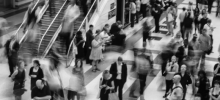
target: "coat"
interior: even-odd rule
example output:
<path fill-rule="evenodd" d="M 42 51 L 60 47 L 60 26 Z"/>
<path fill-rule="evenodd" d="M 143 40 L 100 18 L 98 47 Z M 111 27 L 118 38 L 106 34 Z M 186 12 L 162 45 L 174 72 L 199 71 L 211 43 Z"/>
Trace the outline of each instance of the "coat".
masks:
<path fill-rule="evenodd" d="M 118 73 L 117 68 L 117 62 L 116 62 L 112 64 L 110 68 L 110 72 L 112 75 L 113 80 L 115 80 L 117 77 L 117 71 Z M 123 63 L 122 64 L 122 68 L 121 79 L 123 83 L 125 83 L 127 79 L 127 65 Z"/>

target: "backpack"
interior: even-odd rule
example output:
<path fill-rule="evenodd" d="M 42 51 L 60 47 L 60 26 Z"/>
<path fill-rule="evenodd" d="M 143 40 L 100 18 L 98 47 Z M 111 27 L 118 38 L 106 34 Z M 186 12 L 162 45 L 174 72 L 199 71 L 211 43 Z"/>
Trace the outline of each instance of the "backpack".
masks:
<path fill-rule="evenodd" d="M 183 92 L 183 88 L 180 86 L 175 86 L 177 87 L 172 88 L 168 94 L 167 96 L 171 95 L 173 91 L 174 90 L 178 88 L 182 88 L 181 89 Z M 166 99 L 164 100 L 169 100 L 166 96 Z"/>

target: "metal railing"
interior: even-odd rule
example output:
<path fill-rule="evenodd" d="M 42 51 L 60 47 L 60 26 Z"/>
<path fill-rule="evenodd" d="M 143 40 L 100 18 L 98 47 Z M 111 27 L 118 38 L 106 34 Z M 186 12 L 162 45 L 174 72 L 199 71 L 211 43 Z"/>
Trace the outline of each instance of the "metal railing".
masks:
<path fill-rule="evenodd" d="M 82 27 L 86 24 L 86 20 L 90 20 L 92 16 L 95 11 L 96 9 L 97 11 L 96 7 L 99 5 L 96 5 L 96 4 L 98 0 L 95 0 L 91 6 L 91 7 L 83 20 L 82 23 L 78 29 L 77 32 L 81 30 Z M 69 57 L 71 53 L 70 53 L 72 49 L 74 41 L 75 41 L 76 35 L 75 35 L 72 40 L 69 47 L 67 55 L 68 55 L 68 60 L 69 58 Z M 71 65 L 70 64 L 75 60 L 73 59 L 71 59 L 69 65 L 68 63 L 67 67 Z"/>
<path fill-rule="evenodd" d="M 23 25 L 24 25 L 27 19 L 24 19 L 22 23 L 19 27 L 15 33 L 15 34 L 18 40 L 19 31 Z M 41 0 L 37 0 L 37 1 L 31 11 L 32 12 L 38 4 L 40 1 Z M 28 13 L 28 12 L 29 11 L 25 12 Z M 27 16 L 26 14 L 25 18 Z"/>
<path fill-rule="evenodd" d="M 60 13 L 67 2 L 67 0 L 66 0 L 63 5 L 62 5 L 60 9 L 54 18 L 45 32 L 42 37 L 38 46 L 38 50 L 37 48 L 39 54 L 39 50 L 42 42 L 47 33 L 56 19 Z"/>
<path fill-rule="evenodd" d="M 41 11 L 40 15 L 41 14 L 38 19 L 41 19 L 44 14 L 48 8 L 50 6 L 46 5 L 41 9 L 40 13 Z M 28 29 L 22 37 L 20 41 L 19 40 L 19 44 L 21 44 L 27 35 L 29 30 Z"/>

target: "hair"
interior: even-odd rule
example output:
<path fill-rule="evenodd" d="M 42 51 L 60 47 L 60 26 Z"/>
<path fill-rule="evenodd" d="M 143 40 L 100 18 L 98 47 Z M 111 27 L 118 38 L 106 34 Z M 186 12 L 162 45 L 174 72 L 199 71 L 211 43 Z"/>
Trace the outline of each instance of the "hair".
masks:
<path fill-rule="evenodd" d="M 216 84 L 220 85 L 220 81 L 216 80 L 215 79 L 214 84 Z"/>
<path fill-rule="evenodd" d="M 213 20 L 209 19 L 208 18 L 207 23 L 211 23 L 212 21 Z"/>
<path fill-rule="evenodd" d="M 97 35 L 99 35 L 101 31 L 100 29 L 97 29 L 96 32 Z"/>
<path fill-rule="evenodd" d="M 91 25 L 90 24 L 89 28 L 93 28 L 95 26 Z"/>
<path fill-rule="evenodd" d="M 38 65 L 36 66 L 40 66 L 40 64 L 39 60 L 34 60 L 33 63 L 36 64 Z"/>
<path fill-rule="evenodd" d="M 184 11 L 187 9 L 184 7 L 181 9 Z"/>
<path fill-rule="evenodd" d="M 206 77 L 207 79 L 206 72 L 202 70 L 201 70 L 198 72 L 198 77 L 201 73 L 205 79 Z"/>
<path fill-rule="evenodd" d="M 82 32 L 81 31 L 77 31 L 76 35 L 78 36 L 82 35 Z"/>
<path fill-rule="evenodd" d="M 122 57 L 118 57 L 118 61 L 123 61 L 123 58 Z"/>
<path fill-rule="evenodd" d="M 83 64 L 82 60 L 78 60 L 80 59 L 76 60 L 75 61 L 75 66 L 78 67 L 82 68 Z M 77 65 L 78 62 L 80 62 L 80 66 Z"/>
<path fill-rule="evenodd" d="M 109 70 L 104 70 L 102 76 L 104 79 L 105 77 L 106 76 L 104 75 L 109 74 Z"/>
<path fill-rule="evenodd" d="M 24 63 L 24 67 L 25 65 L 25 64 L 24 60 L 19 60 L 18 63 L 18 68 L 20 68 L 22 63 Z"/>

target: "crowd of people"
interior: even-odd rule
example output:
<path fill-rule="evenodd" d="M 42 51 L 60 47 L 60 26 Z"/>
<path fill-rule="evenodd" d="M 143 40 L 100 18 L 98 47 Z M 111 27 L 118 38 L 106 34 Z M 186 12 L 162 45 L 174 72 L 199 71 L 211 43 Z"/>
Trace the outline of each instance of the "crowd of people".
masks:
<path fill-rule="evenodd" d="M 159 22 L 162 14 L 165 13 L 167 27 L 168 31 L 167 35 L 171 35 L 172 39 L 168 43 L 163 49 L 161 55 L 161 73 L 164 78 L 166 89 L 165 93 L 163 97 L 167 100 L 186 100 L 185 98 L 188 86 L 192 83 L 192 92 L 195 97 L 195 100 L 217 100 L 220 98 L 219 94 L 220 90 L 220 56 L 218 59 L 219 62 L 214 66 L 214 77 L 211 83 L 205 71 L 205 57 L 212 53 L 213 40 L 212 33 L 215 28 L 211 25 L 212 20 L 208 16 L 211 11 L 213 0 L 208 1 L 204 3 L 207 0 L 200 0 L 195 8 L 192 7 L 192 2 L 189 2 L 188 7 L 183 7 L 178 16 L 178 12 L 177 4 L 171 0 L 152 0 L 148 3 L 144 0 L 133 0 L 130 2 L 131 20 L 131 26 L 133 29 L 135 22 L 139 24 L 141 15 L 143 18 L 143 51 L 139 52 L 134 48 L 134 54 L 135 60 L 133 65 L 131 71 L 135 73 L 134 77 L 140 81 L 131 87 L 129 96 L 133 98 L 137 97 L 134 92 L 138 89 L 140 95 L 143 95 L 145 89 L 147 76 L 153 71 L 153 59 L 151 51 L 146 49 L 147 39 L 150 43 L 150 37 L 153 24 L 147 17 L 148 13 L 154 18 L 155 28 L 154 32 L 157 34 L 160 33 L 160 26 Z M 65 41 L 65 45 L 67 49 L 66 54 L 68 54 L 68 50 L 73 37 L 75 36 L 74 46 L 75 64 L 71 69 L 68 80 L 69 85 L 64 87 L 60 73 L 61 67 L 64 66 L 59 58 L 63 58 L 63 57 L 58 50 L 61 44 L 55 42 L 51 50 L 53 57 L 49 60 L 48 70 L 44 69 L 39 60 L 33 60 L 33 66 L 29 70 L 31 97 L 34 100 L 57 100 L 63 99 L 67 93 L 68 100 L 75 100 L 75 96 L 79 100 L 84 100 L 87 93 L 85 86 L 83 70 L 83 61 L 85 60 L 86 64 L 92 65 L 92 72 L 102 71 L 98 67 L 100 62 L 103 60 L 103 55 L 109 45 L 115 45 L 124 48 L 124 44 L 126 36 L 124 32 L 122 23 L 119 21 L 111 25 L 107 24 L 101 29 L 94 30 L 94 26 L 89 24 L 89 29 L 86 33 L 82 30 L 74 33 L 70 27 L 75 20 L 81 15 L 79 6 L 76 2 L 71 1 L 64 15 L 63 22 L 63 27 L 59 37 Z M 110 95 L 108 94 L 117 93 L 118 100 L 123 100 L 123 88 L 128 76 L 128 71 L 126 63 L 124 63 L 122 57 L 118 57 L 117 61 L 112 64 L 109 70 L 104 70 L 98 88 L 99 92 L 97 98 L 104 100 L 109 100 Z M 5 53 L 7 57 L 10 71 L 9 77 L 14 81 L 14 94 L 16 100 L 22 100 L 21 97 L 27 89 L 25 89 L 26 75 L 27 71 L 26 70 L 27 63 L 24 59 L 18 58 L 18 51 L 20 46 L 14 35 L 5 44 Z M 24 28 L 25 31 L 33 29 L 35 24 L 39 22 L 37 14 L 32 12 L 38 12 L 37 9 L 31 9 L 36 2 L 30 5 L 27 15 L 27 23 Z M 180 30 L 175 35 L 173 30 L 180 26 Z M 83 6 L 84 14 L 88 11 Z M 51 17 L 54 12 L 51 6 Z M 180 24 L 176 24 L 176 20 L 180 20 Z M 31 30 L 30 34 L 34 34 L 36 32 Z M 84 5 L 85 1 L 79 4 Z M 54 5 L 50 1 L 49 5 Z M 30 38 L 33 43 L 32 39 L 35 40 L 35 38 Z M 208 8 L 204 6 L 208 5 Z"/>

